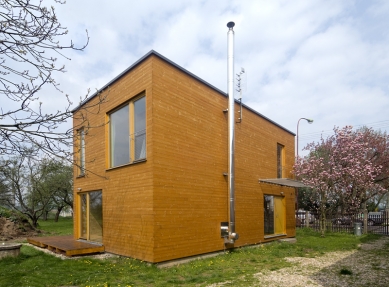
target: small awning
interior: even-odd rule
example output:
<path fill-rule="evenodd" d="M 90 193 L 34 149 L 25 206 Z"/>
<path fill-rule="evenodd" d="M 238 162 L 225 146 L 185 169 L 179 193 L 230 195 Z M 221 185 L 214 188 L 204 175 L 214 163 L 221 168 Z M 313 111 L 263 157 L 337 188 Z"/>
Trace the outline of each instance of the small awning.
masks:
<path fill-rule="evenodd" d="M 307 187 L 307 186 L 303 184 L 303 183 L 292 179 L 286 178 L 276 178 L 274 179 L 261 179 L 260 178 L 259 183 L 265 183 L 278 185 L 292 187 L 298 188 L 299 187 Z"/>

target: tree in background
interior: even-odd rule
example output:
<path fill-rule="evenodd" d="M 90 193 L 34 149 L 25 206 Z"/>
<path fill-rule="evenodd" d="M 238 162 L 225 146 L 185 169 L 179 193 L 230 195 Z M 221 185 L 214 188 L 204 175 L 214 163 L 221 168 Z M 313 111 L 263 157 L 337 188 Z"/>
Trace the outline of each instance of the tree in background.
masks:
<path fill-rule="evenodd" d="M 386 191 L 384 187 L 378 183 L 378 177 L 381 173 L 383 167 L 375 160 L 373 155 L 376 151 L 374 146 L 370 146 L 365 137 L 365 133 L 360 131 L 354 132 L 350 126 L 347 126 L 342 129 L 334 128 L 334 135 L 315 143 L 308 144 L 305 148 L 310 153 L 304 158 L 298 158 L 294 167 L 294 172 L 297 178 L 306 185 L 312 188 L 309 200 L 318 209 L 320 220 L 320 229 L 323 236 L 326 228 L 326 216 L 332 213 L 340 208 L 342 212 L 352 213 L 358 211 L 367 200 Z"/>
<path fill-rule="evenodd" d="M 356 131 L 363 134 L 364 140 L 368 145 L 371 149 L 368 155 L 370 160 L 377 166 L 381 166 L 381 170 L 379 174 L 375 177 L 375 182 L 380 185 L 386 190 L 386 194 L 378 194 L 367 201 L 367 207 L 369 211 L 375 211 L 378 207 L 382 201 L 387 201 L 388 194 L 389 190 L 389 137 L 386 132 L 377 131 L 370 129 L 366 127 L 361 128 Z M 386 208 L 389 208 L 386 202 Z"/>
<path fill-rule="evenodd" d="M 50 173 L 47 177 L 45 181 L 46 188 L 52 193 L 52 198 L 51 207 L 56 210 L 55 218 L 55 222 L 58 222 L 59 216 L 62 210 L 73 210 L 73 168 L 64 161 L 56 160 L 51 160 L 49 163 Z"/>
<path fill-rule="evenodd" d="M 86 33 L 86 43 L 80 47 L 76 47 L 72 42 L 66 45 L 61 44 L 59 40 L 64 38 L 68 32 L 66 28 L 61 25 L 56 16 L 54 7 L 44 7 L 42 1 L 16 0 L 0 0 L 0 154 L 7 155 L 24 154 L 24 146 L 38 147 L 40 152 L 53 155 L 71 158 L 69 148 L 72 144 L 73 130 L 62 131 L 58 128 L 72 117 L 71 107 L 72 103 L 67 95 L 59 89 L 59 84 L 56 80 L 56 74 L 65 72 L 65 66 L 57 62 L 58 58 L 70 60 L 63 54 L 65 50 L 72 50 L 83 51 L 90 39 Z M 66 100 L 66 105 L 54 111 L 45 112 L 39 93 L 44 86 L 51 87 L 54 91 L 58 92 L 57 96 Z M 80 113 L 80 125 L 87 128 L 87 108 L 83 109 L 86 113 Z M 58 4 L 64 4 L 65 1 L 54 0 Z M 105 98 L 100 98 L 99 104 L 103 102 Z M 57 101 L 53 97 L 51 101 Z"/>
<path fill-rule="evenodd" d="M 27 150 L 25 154 L 16 156 L 5 160 L 0 160 L 0 179 L 4 187 L 0 192 L 0 203 L 27 216 L 31 221 L 32 224 L 35 228 L 39 219 L 49 210 L 56 208 L 58 217 L 62 209 L 68 204 L 72 204 L 72 177 L 71 168 L 60 161 L 45 158 L 39 161 L 34 160 L 33 151 Z"/>

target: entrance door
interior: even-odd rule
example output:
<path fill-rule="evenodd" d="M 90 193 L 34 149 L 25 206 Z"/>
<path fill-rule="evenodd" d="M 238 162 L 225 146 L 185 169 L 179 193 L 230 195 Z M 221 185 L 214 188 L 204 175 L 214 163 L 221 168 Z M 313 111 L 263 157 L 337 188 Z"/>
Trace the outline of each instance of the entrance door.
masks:
<path fill-rule="evenodd" d="M 264 232 L 265 236 L 268 235 L 272 235 L 285 234 L 285 213 L 284 198 L 279 196 L 268 195 L 264 195 Z"/>
<path fill-rule="evenodd" d="M 285 234 L 285 208 L 283 203 L 284 201 L 282 197 L 279 197 L 275 196 L 274 199 L 274 208 L 275 234 Z"/>
<path fill-rule="evenodd" d="M 80 229 L 80 238 L 86 240 L 98 242 L 102 242 L 102 230 L 103 226 L 102 215 L 102 191 L 94 191 L 80 194 L 81 208 Z"/>

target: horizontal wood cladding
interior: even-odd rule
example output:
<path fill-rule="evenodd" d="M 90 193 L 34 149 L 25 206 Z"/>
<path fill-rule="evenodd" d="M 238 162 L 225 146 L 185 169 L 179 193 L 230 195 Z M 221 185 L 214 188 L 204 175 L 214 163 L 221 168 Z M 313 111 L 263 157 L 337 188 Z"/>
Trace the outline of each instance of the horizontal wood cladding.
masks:
<path fill-rule="evenodd" d="M 156 262 L 224 249 L 224 241 L 220 237 L 220 223 L 228 220 L 227 208 L 228 202 L 227 177 L 222 174 L 228 170 L 228 156 L 227 137 L 228 133 L 227 118 L 228 114 L 222 112 L 227 108 L 228 99 L 161 60 L 155 58 L 153 72 L 153 156 L 155 235 L 155 245 L 154 258 Z M 235 183 L 236 203 L 236 230 L 241 235 L 235 246 L 253 244 L 264 241 L 263 220 L 263 195 L 265 191 L 279 195 L 289 189 L 276 186 L 262 188 L 258 182 L 260 178 L 277 178 L 277 142 L 285 146 L 285 168 L 290 170 L 294 159 L 294 136 L 248 110 L 243 109 L 243 122 L 236 125 L 235 157 L 236 179 Z M 290 194 L 284 199 L 292 209 L 286 212 L 289 217 L 294 214 L 294 198 Z M 287 221 L 286 231 L 294 229 L 294 223 L 290 226 L 291 221 Z M 236 119 L 240 108 L 236 104 Z"/>
<path fill-rule="evenodd" d="M 96 106 L 89 110 L 88 119 L 89 128 L 85 138 L 86 154 L 86 176 L 74 179 L 75 207 L 75 223 L 74 232 L 75 238 L 79 237 L 79 224 L 80 212 L 79 208 L 78 187 L 83 192 L 98 190 L 102 190 L 103 204 L 103 242 L 106 251 L 153 262 L 154 230 L 153 198 L 152 149 L 152 62 L 150 58 L 124 76 L 103 92 L 108 95 L 106 100 L 101 106 Z M 146 145 L 147 157 L 146 161 L 127 165 L 108 170 L 108 134 L 108 113 L 132 99 L 143 93 L 146 97 Z M 97 102 L 98 98 L 93 98 L 89 104 L 91 106 Z M 75 114 L 75 126 L 77 123 L 77 113 L 85 112 L 81 110 Z"/>
<path fill-rule="evenodd" d="M 95 106 L 88 117 L 91 125 L 86 137 L 86 176 L 74 179 L 75 197 L 81 191 L 103 190 L 103 242 L 106 251 L 152 262 L 157 262 L 222 250 L 226 247 L 220 235 L 220 222 L 228 222 L 228 190 L 226 173 L 228 169 L 228 113 L 222 112 L 228 107 L 228 98 L 158 57 L 152 55 L 109 87 L 109 100 L 99 108 Z M 286 236 L 295 236 L 294 203 L 294 189 L 259 183 L 259 179 L 277 177 L 277 142 L 285 147 L 285 170 L 291 170 L 294 159 L 294 136 L 244 107 L 242 122 L 235 125 L 235 160 L 236 230 L 240 236 L 234 246 L 242 246 L 266 241 L 264 237 L 263 214 L 264 194 L 271 194 L 284 197 L 286 208 Z M 144 162 L 108 169 L 108 143 L 107 114 L 140 93 L 146 94 L 146 134 L 147 158 Z M 79 201 L 75 199 L 75 237 L 79 232 Z M 239 116 L 239 107 L 236 103 L 236 120 Z"/>

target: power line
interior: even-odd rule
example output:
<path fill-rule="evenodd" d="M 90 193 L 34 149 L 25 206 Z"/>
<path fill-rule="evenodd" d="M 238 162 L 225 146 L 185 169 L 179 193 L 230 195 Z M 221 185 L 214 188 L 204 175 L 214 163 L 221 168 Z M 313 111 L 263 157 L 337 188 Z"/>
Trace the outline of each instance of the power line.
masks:
<path fill-rule="evenodd" d="M 331 130 L 324 130 L 320 132 L 315 132 L 303 134 L 299 135 L 299 140 L 304 141 L 314 140 L 322 137 L 324 138 L 328 136 L 333 134 L 333 129 Z M 352 125 L 354 129 L 360 128 L 365 126 L 370 128 L 377 129 L 385 131 L 385 130 L 389 130 L 389 120 L 384 120 L 382 121 L 365 124 L 356 125 Z"/>

